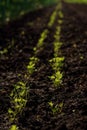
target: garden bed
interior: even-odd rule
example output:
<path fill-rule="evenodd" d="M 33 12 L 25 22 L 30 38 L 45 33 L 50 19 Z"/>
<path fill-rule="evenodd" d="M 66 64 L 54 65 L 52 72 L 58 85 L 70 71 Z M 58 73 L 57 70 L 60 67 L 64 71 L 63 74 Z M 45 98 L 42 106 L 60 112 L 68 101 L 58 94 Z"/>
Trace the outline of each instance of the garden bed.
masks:
<path fill-rule="evenodd" d="M 87 74 L 87 29 L 87 14 L 86 16 L 87 9 L 87 5 L 71 4 L 62 3 L 62 8 L 58 7 L 57 15 L 53 15 L 55 18 L 53 22 L 52 26 L 48 26 L 49 21 L 52 20 L 52 15 L 56 8 L 56 6 L 47 7 L 23 16 L 23 18 L 14 21 L 9 23 L 0 29 L 0 44 L 1 42 L 0 49 L 0 108 L 0 130 L 8 130 L 13 123 L 19 127 L 19 130 L 62 130 L 86 130 L 87 124 L 87 116 L 86 112 L 87 104 L 87 99 L 86 95 L 87 87 L 86 89 L 87 81 L 86 82 Z M 17 119 L 10 123 L 9 118 L 8 109 L 12 107 L 10 94 L 14 89 L 14 85 L 18 83 L 19 81 L 26 82 L 26 87 L 30 90 L 27 98 L 27 102 L 21 114 L 18 112 Z M 54 45 L 56 30 L 57 27 L 61 27 L 61 31 L 59 33 L 60 38 L 59 39 L 62 44 L 58 51 L 58 57 L 64 57 L 63 65 L 61 67 L 60 71 L 63 75 L 61 84 L 56 86 L 54 84 L 50 77 L 55 72 L 49 62 L 54 56 Z M 35 66 L 35 71 L 28 77 L 27 67 L 30 62 L 30 58 L 34 56 L 39 59 Z M 37 47 L 38 40 L 42 37 L 41 33 L 46 32 L 43 30 L 48 30 L 41 46 L 39 47 Z M 63 14 L 63 19 L 59 14 L 60 10 Z M 60 25 L 58 22 L 59 19 L 63 21 Z M 34 50 L 36 46 L 37 48 L 37 53 Z"/>

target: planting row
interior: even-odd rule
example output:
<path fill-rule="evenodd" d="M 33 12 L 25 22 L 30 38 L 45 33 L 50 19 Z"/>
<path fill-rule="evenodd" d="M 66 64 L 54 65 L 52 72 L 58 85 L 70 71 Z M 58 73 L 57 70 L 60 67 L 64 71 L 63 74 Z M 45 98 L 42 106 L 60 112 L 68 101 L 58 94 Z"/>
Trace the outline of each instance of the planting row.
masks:
<path fill-rule="evenodd" d="M 26 74 L 24 75 L 24 79 L 23 81 L 19 81 L 18 83 L 14 85 L 14 88 L 10 95 L 11 101 L 11 106 L 12 104 L 11 108 L 8 109 L 9 119 L 9 121 L 13 124 L 10 128 L 10 130 L 18 130 L 17 124 L 16 126 L 15 124 L 17 123 L 18 117 L 22 112 L 26 105 L 27 99 L 29 95 L 29 85 L 27 88 L 27 83 L 29 80 L 29 79 L 34 72 L 37 71 L 36 66 L 39 61 L 38 57 L 37 56 L 39 50 L 42 49 L 43 49 L 44 44 L 44 40 L 47 38 L 49 31 L 50 30 L 46 29 L 41 33 L 41 35 L 37 43 L 36 47 L 33 48 L 33 54 L 34 54 L 29 60 L 29 62 L 26 68 Z M 51 28 L 54 23 L 57 16 L 58 7 L 60 6 L 57 6 L 56 9 L 56 11 L 54 11 L 50 18 L 50 20 L 48 24 L 49 25 L 47 26 Z M 55 14 L 57 15 L 54 15 Z"/>
<path fill-rule="evenodd" d="M 61 27 L 63 20 L 63 14 L 61 8 L 62 10 L 62 5 L 59 7 L 61 7 L 59 11 L 58 12 L 59 19 L 58 20 L 58 26 L 56 27 L 56 31 L 54 36 L 54 40 L 55 39 L 53 44 L 54 46 L 54 57 L 49 61 L 53 71 L 53 73 L 50 77 L 51 81 L 52 80 L 54 87 L 60 87 L 62 83 L 63 74 L 61 68 L 62 70 L 64 59 L 63 55 L 62 57 L 61 54 L 61 53 L 60 49 L 62 45 L 62 42 L 60 40 Z M 51 109 L 54 115 L 56 113 L 61 113 L 62 111 L 63 106 L 63 102 L 58 103 L 60 104 L 54 105 L 55 104 L 51 101 L 48 103 L 51 108 Z"/>

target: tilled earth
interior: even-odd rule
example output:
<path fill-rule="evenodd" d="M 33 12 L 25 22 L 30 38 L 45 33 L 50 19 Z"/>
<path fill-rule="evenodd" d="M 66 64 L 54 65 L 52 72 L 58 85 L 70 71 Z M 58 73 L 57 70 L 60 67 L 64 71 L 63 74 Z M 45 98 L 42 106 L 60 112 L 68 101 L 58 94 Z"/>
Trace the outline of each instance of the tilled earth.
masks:
<path fill-rule="evenodd" d="M 26 72 L 26 67 L 28 63 L 31 56 L 33 56 L 33 47 L 35 47 L 37 43 L 41 33 L 44 29 L 48 29 L 50 33 L 44 42 L 44 48 L 39 51 L 37 56 L 40 60 L 37 65 L 37 71 L 31 75 L 30 79 L 27 84 L 27 87 L 30 87 L 28 100 L 26 106 L 23 111 L 23 115 L 19 115 L 17 124 L 20 130 L 78 130 L 86 130 L 87 124 L 87 99 L 86 95 L 87 89 L 86 84 L 87 86 L 87 62 L 86 57 L 87 59 L 87 16 L 86 11 L 87 13 L 87 5 L 69 4 L 63 3 L 62 11 L 64 15 L 61 33 L 61 41 L 63 44 L 61 48 L 61 55 L 65 57 L 64 65 L 62 69 L 63 75 L 63 81 L 60 87 L 55 88 L 52 82 L 49 77 L 53 72 L 51 66 L 49 65 L 49 61 L 53 56 L 53 43 L 54 39 L 53 35 L 55 34 L 58 18 L 58 15 L 54 24 L 51 29 L 46 26 L 52 13 L 55 9 L 55 5 L 48 8 L 41 9 L 37 11 L 27 14 L 20 19 L 11 22 L 4 26 L 0 28 L 0 50 L 2 50 L 6 47 L 10 46 L 7 53 L 0 56 L 0 130 L 8 130 L 11 125 L 8 120 L 8 108 L 11 106 L 10 101 L 10 94 L 13 88 L 14 84 L 23 79 L 23 76 Z M 53 114 L 49 105 L 50 100 L 56 105 L 63 101 L 62 113 Z"/>

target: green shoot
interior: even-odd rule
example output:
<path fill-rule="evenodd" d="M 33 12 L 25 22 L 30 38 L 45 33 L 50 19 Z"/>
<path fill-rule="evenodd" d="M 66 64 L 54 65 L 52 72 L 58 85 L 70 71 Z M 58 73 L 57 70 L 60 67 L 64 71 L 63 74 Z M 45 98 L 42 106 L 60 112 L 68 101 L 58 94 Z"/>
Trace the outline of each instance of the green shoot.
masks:
<path fill-rule="evenodd" d="M 54 105 L 55 104 L 51 101 L 49 102 L 48 103 L 48 104 L 50 107 L 53 114 L 53 115 L 59 113 L 61 113 L 63 108 L 63 102 L 59 103 L 60 104 Z"/>
<path fill-rule="evenodd" d="M 63 23 L 62 22 L 61 18 L 63 18 L 63 12 L 62 14 L 61 9 L 58 13 L 60 19 L 58 21 L 58 26 L 56 27 L 56 31 L 54 36 L 55 40 L 53 46 L 54 44 L 54 58 L 49 61 L 51 65 L 54 72 L 52 76 L 50 76 L 50 78 L 53 82 L 54 86 L 58 87 L 60 84 L 61 86 L 63 75 L 61 72 L 61 68 L 63 65 L 64 57 L 59 57 L 58 54 L 59 56 L 59 51 L 61 50 L 59 50 L 62 44 L 62 42 L 60 42 L 60 40 L 61 26 L 59 24 Z M 60 9 L 62 5 L 60 3 Z"/>
<path fill-rule="evenodd" d="M 11 100 L 12 108 L 9 108 L 8 111 L 10 119 L 11 122 L 15 121 L 17 119 L 17 115 L 20 113 L 22 113 L 22 111 L 26 104 L 27 100 L 27 95 L 29 90 L 27 90 L 26 85 L 26 83 L 22 82 L 18 82 L 15 86 L 14 84 L 14 88 L 10 95 Z"/>
<path fill-rule="evenodd" d="M 64 17 L 62 12 L 60 10 L 59 13 L 58 13 L 60 18 L 62 19 Z"/>
<path fill-rule="evenodd" d="M 12 125 L 10 129 L 11 130 L 18 130 L 18 127 L 16 125 Z"/>
<path fill-rule="evenodd" d="M 48 27 L 51 27 L 53 24 L 55 20 L 57 15 L 57 11 L 54 11 L 50 19 L 50 22 L 48 23 Z"/>
<path fill-rule="evenodd" d="M 48 32 L 48 30 L 46 28 L 41 34 L 41 36 L 37 44 L 37 48 L 40 48 L 43 44 L 43 43 L 47 36 Z"/>
<path fill-rule="evenodd" d="M 62 78 L 63 76 L 61 72 L 59 71 L 55 72 L 51 77 L 50 75 L 50 78 L 53 82 L 54 86 L 57 87 L 62 83 Z"/>
<path fill-rule="evenodd" d="M 60 70 L 60 69 L 63 65 L 64 57 L 58 57 L 51 59 L 50 62 L 52 65 L 53 70 L 56 70 L 54 71 L 59 70 Z"/>
<path fill-rule="evenodd" d="M 28 73 L 31 75 L 35 70 L 35 66 L 36 64 L 39 60 L 39 59 L 35 57 L 31 57 L 30 60 L 29 64 L 27 66 Z"/>

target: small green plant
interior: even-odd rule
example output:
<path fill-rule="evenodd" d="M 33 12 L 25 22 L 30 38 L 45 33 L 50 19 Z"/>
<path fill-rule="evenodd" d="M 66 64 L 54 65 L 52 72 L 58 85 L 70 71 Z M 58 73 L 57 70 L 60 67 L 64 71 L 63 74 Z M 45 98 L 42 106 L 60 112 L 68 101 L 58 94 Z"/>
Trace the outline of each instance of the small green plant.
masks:
<path fill-rule="evenodd" d="M 21 113 L 22 113 L 22 111 L 25 106 L 27 101 L 28 91 L 29 91 L 26 87 L 26 83 L 22 82 L 18 82 L 15 86 L 14 84 L 14 88 L 10 95 L 11 101 L 11 108 L 8 109 L 8 113 L 10 118 L 10 121 L 13 122 L 13 121 L 17 120 L 17 115 Z"/>
<path fill-rule="evenodd" d="M 54 44 L 54 57 L 57 57 L 59 52 L 59 50 L 62 44 L 62 42 L 60 42 L 56 41 Z"/>
<path fill-rule="evenodd" d="M 61 9 L 58 13 L 59 17 L 62 18 L 64 17 L 62 12 Z"/>
<path fill-rule="evenodd" d="M 59 18 L 58 23 L 61 25 L 63 21 L 60 19 Z"/>
<path fill-rule="evenodd" d="M 62 82 L 63 73 L 62 75 L 61 70 L 62 65 L 63 66 L 64 57 L 56 57 L 52 59 L 51 58 L 50 63 L 51 64 L 53 71 L 54 69 L 54 72 L 52 76 L 50 76 L 50 79 L 53 81 L 54 85 L 54 86 L 58 87 Z"/>
<path fill-rule="evenodd" d="M 18 130 L 18 127 L 16 125 L 12 125 L 10 129 L 8 130 Z"/>
<path fill-rule="evenodd" d="M 51 16 L 50 20 L 48 24 L 48 27 L 51 27 L 53 24 L 55 20 L 57 15 L 57 11 L 56 12 L 55 10 Z"/>
<path fill-rule="evenodd" d="M 33 51 L 36 52 L 37 48 L 35 47 L 34 46 Z"/>
<path fill-rule="evenodd" d="M 59 113 L 63 112 L 62 111 L 63 106 L 63 102 L 59 103 L 60 104 L 54 105 L 55 104 L 51 101 L 49 102 L 48 103 L 48 104 L 50 107 L 53 114 L 53 115 Z"/>
<path fill-rule="evenodd" d="M 50 60 L 50 63 L 54 72 L 52 76 L 50 76 L 50 78 L 53 82 L 54 86 L 58 87 L 62 82 L 63 74 L 62 72 L 61 74 L 61 68 L 63 65 L 64 57 L 60 57 L 58 56 L 59 54 L 59 50 L 62 44 L 62 42 L 60 42 L 61 25 L 60 27 L 59 23 L 62 23 L 61 17 L 62 19 L 63 15 L 63 14 L 61 10 L 61 5 L 62 7 L 61 2 L 59 8 L 60 6 L 60 10 L 58 12 L 59 18 L 58 22 L 58 26 L 56 27 L 56 31 L 54 36 L 55 40 L 53 44 L 54 46 L 54 58 Z"/>
<path fill-rule="evenodd" d="M 52 59 L 51 58 L 50 63 L 53 69 L 53 70 L 57 71 L 55 70 L 60 70 L 60 69 L 63 65 L 64 57 L 56 57 Z"/>
<path fill-rule="evenodd" d="M 50 75 L 50 78 L 53 82 L 54 86 L 57 87 L 62 83 L 62 79 L 63 75 L 60 71 L 55 72 L 51 77 Z"/>
<path fill-rule="evenodd" d="M 0 52 L 1 56 L 2 55 L 7 53 L 8 52 L 7 48 L 5 48 L 1 51 Z"/>
<path fill-rule="evenodd" d="M 29 64 L 27 66 L 28 73 L 31 75 L 35 70 L 35 66 L 36 64 L 39 60 L 39 59 L 35 57 L 31 57 L 30 60 Z"/>
<path fill-rule="evenodd" d="M 2 50 L 0 52 L 1 55 L 8 53 L 8 50 L 13 47 L 15 42 L 13 38 L 10 44 L 9 44 L 7 48 L 5 48 Z"/>
<path fill-rule="evenodd" d="M 60 37 L 61 27 L 59 26 L 57 27 L 56 28 L 56 32 L 54 36 L 55 39 L 54 44 L 54 57 L 57 57 L 58 56 L 58 52 L 62 44 L 62 42 L 60 42 Z"/>
<path fill-rule="evenodd" d="M 43 44 L 43 43 L 46 38 L 49 31 L 46 29 L 41 33 L 41 36 L 37 44 L 37 48 L 40 48 Z"/>
<path fill-rule="evenodd" d="M 55 10 L 52 14 L 50 18 L 50 20 L 48 24 L 48 27 L 52 27 L 52 26 L 54 23 L 57 16 L 57 11 L 61 9 L 61 2 L 59 2 L 58 5 L 57 5 Z"/>

